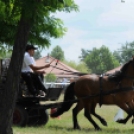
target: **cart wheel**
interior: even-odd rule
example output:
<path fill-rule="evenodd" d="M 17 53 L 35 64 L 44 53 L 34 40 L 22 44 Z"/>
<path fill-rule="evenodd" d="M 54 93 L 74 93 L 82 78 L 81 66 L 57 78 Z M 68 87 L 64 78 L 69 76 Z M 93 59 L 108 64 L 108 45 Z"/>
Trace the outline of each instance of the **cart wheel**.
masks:
<path fill-rule="evenodd" d="M 25 126 L 27 123 L 28 115 L 26 111 L 23 107 L 19 106 L 16 106 L 14 110 L 13 117 L 13 124 L 19 126 Z"/>
<path fill-rule="evenodd" d="M 46 110 L 42 108 L 43 109 L 36 109 L 30 110 L 29 114 L 28 112 L 29 116 L 28 125 L 33 126 L 44 125 L 48 122 L 49 118 L 47 110 Z"/>
<path fill-rule="evenodd" d="M 44 125 L 48 122 L 49 118 L 49 116 L 47 110 L 43 109 L 40 109 L 40 115 L 38 119 L 38 125 Z"/>

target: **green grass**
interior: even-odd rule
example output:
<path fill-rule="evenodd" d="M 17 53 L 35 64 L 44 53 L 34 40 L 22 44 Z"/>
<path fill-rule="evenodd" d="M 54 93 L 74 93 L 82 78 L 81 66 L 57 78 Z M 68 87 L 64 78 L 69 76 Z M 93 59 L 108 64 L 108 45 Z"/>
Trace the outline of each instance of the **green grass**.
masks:
<path fill-rule="evenodd" d="M 89 133 L 96 134 L 117 134 L 134 134 L 134 126 L 131 122 L 132 118 L 128 121 L 126 125 L 121 124 L 114 122 L 114 117 L 118 109 L 116 106 L 102 106 L 100 109 L 99 105 L 96 109 L 96 112 L 103 117 L 107 121 L 108 125 L 107 127 L 103 126 L 98 120 L 94 118 L 94 119 L 100 127 L 101 127 L 102 131 L 95 131 L 94 127 L 91 124 L 84 116 L 83 113 L 83 111 L 80 112 L 78 116 L 78 121 L 81 127 L 81 130 L 73 130 L 72 115 L 72 109 L 73 107 L 67 112 L 60 116 L 60 119 L 55 119 L 49 118 L 49 120 L 47 124 L 43 126 L 37 127 L 23 127 L 25 128 L 17 127 L 13 127 L 14 134 L 71 134 L 79 134 L 77 133 L 85 134 Z"/>

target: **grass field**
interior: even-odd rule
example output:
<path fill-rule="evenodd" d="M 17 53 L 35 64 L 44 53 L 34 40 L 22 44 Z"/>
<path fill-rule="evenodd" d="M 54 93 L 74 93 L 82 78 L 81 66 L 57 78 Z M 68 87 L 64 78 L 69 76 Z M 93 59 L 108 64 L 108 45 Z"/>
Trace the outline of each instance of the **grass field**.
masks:
<path fill-rule="evenodd" d="M 116 123 L 115 121 L 114 123 L 114 117 L 118 109 L 116 106 L 102 106 L 100 109 L 99 105 L 96 109 L 96 112 L 102 116 L 107 121 L 108 125 L 107 127 L 103 126 L 99 121 L 94 118 L 97 123 L 102 129 L 102 131 L 95 131 L 93 126 L 91 124 L 83 115 L 83 111 L 80 112 L 78 116 L 78 120 L 81 127 L 81 130 L 73 130 L 72 115 L 72 109 L 73 107 L 67 112 L 60 116 L 60 119 L 55 119 L 49 118 L 49 120 L 47 124 L 43 126 L 37 127 L 23 127 L 25 128 L 17 127 L 13 127 L 14 134 L 71 134 L 79 134 L 77 133 L 85 134 L 89 133 L 96 134 L 117 134 L 134 134 L 134 124 L 131 123 L 132 118 L 128 121 L 126 125 Z"/>

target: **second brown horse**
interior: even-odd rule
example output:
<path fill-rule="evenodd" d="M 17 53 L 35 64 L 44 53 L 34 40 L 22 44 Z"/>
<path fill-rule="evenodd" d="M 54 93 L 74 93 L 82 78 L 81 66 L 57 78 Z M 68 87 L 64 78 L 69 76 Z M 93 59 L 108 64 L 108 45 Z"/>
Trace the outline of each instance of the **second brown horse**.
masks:
<path fill-rule="evenodd" d="M 99 103 L 101 107 L 102 104 L 110 105 L 113 104 L 118 106 L 125 111 L 129 116 L 130 117 L 133 115 L 134 111 L 134 101 L 133 103 L 134 95 L 133 87 L 134 73 L 134 60 L 133 58 L 130 60 L 125 64 L 121 67 L 120 71 L 117 72 L 111 75 L 105 75 L 101 76 L 97 75 L 90 74 L 92 75 L 86 75 L 79 77 L 79 79 L 75 82 L 71 83 L 66 90 L 64 97 L 64 101 L 61 107 L 55 113 L 51 114 L 52 118 L 60 115 L 69 110 L 72 105 L 74 101 L 76 96 L 78 101 L 76 106 L 73 110 L 73 119 L 74 129 L 80 129 L 80 127 L 77 120 L 77 116 L 80 111 L 84 108 L 84 114 L 87 119 L 91 122 L 96 130 L 100 130 L 101 129 L 93 119 L 91 116 L 91 114 L 98 118 L 102 124 L 106 126 L 107 122 L 99 115 L 95 113 L 95 109 L 97 104 Z"/>

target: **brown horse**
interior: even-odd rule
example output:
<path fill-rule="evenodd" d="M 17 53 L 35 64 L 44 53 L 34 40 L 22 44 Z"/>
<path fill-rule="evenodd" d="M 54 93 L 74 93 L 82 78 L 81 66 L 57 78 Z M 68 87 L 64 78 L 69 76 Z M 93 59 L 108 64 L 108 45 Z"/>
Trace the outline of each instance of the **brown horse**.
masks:
<path fill-rule="evenodd" d="M 92 75 L 86 75 L 79 77 L 79 79 L 75 82 L 71 83 L 66 90 L 64 97 L 64 101 L 61 107 L 54 113 L 50 116 L 54 117 L 58 116 L 62 114 L 66 111 L 68 111 L 74 102 L 76 96 L 78 101 L 76 106 L 73 110 L 73 119 L 74 129 L 80 129 L 80 127 L 77 120 L 77 115 L 84 107 L 84 114 L 87 119 L 91 122 L 96 130 L 100 130 L 100 128 L 93 119 L 92 120 L 91 114 L 98 118 L 102 124 L 106 126 L 107 124 L 105 120 L 102 117 L 95 113 L 95 109 L 98 102 L 100 105 L 104 104 L 109 105 L 114 104 L 118 106 L 125 111 L 130 117 L 133 115 L 134 111 L 134 101 L 133 103 L 134 97 L 133 85 L 134 75 L 134 59 L 132 59 L 129 61 L 121 67 L 120 71 L 117 72 L 111 75 L 107 75 L 101 76 L 90 74 Z"/>
<path fill-rule="evenodd" d="M 109 76 L 115 73 L 118 73 L 120 71 L 121 67 L 120 65 L 119 67 L 118 67 L 106 72 L 105 75 L 109 75 Z M 125 118 L 123 119 L 118 119 L 116 122 L 125 124 L 129 119 L 132 115 L 131 114 L 127 114 L 129 115 Z M 134 101 L 133 99 L 130 103 L 129 101 L 129 106 L 127 105 L 125 104 L 127 103 L 121 104 L 125 106 L 123 107 L 126 107 L 127 110 L 127 107 L 131 108 L 131 106 L 133 110 L 134 105 Z M 132 119 L 132 123 L 134 123 L 134 118 Z M 133 112 L 133 117 L 134 117 L 134 113 Z"/>

